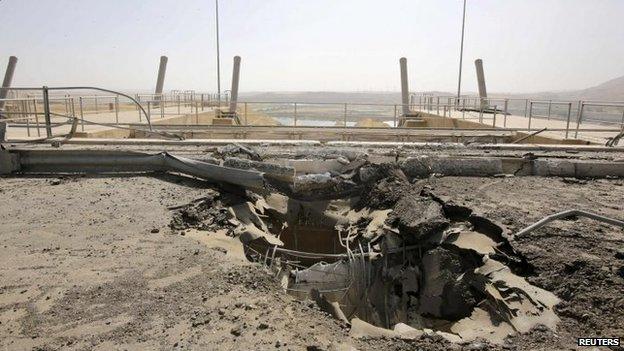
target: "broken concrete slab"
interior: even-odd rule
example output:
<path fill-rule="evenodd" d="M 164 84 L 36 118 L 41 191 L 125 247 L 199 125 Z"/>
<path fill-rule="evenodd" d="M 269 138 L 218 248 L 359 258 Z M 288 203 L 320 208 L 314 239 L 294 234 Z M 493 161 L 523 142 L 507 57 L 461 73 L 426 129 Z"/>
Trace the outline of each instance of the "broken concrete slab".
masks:
<path fill-rule="evenodd" d="M 492 176 L 503 173 L 502 163 L 500 159 L 479 157 L 471 158 L 439 157 L 421 156 L 408 158 L 401 163 L 401 168 L 405 174 L 411 177 L 425 178 L 433 174 L 439 174 L 449 176 Z"/>
<path fill-rule="evenodd" d="M 458 255 L 440 247 L 429 251 L 424 255 L 422 260 L 423 268 L 423 289 L 421 289 L 419 298 L 420 300 L 419 313 L 449 320 L 454 320 L 469 315 L 473 308 L 477 302 L 477 297 L 472 294 L 469 288 L 470 285 L 464 274 L 467 270 L 462 260 Z"/>
<path fill-rule="evenodd" d="M 444 215 L 441 205 L 430 199 L 413 196 L 404 196 L 397 202 L 389 216 L 389 221 L 395 224 L 402 234 L 408 244 L 415 244 L 425 240 L 431 235 L 448 227 L 450 222 Z"/>
<path fill-rule="evenodd" d="M 290 182 L 292 181 L 295 174 L 295 169 L 292 167 L 280 165 L 279 164 L 263 162 L 233 157 L 228 157 L 223 161 L 223 166 L 232 168 L 248 170 L 255 170 L 264 173 L 268 177 L 285 181 Z"/>

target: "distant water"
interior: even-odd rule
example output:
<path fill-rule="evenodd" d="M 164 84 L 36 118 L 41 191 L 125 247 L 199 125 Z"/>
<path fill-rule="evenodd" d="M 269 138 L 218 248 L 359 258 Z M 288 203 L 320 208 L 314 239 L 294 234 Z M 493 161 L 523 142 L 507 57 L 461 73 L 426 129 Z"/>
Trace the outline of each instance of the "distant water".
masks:
<path fill-rule="evenodd" d="M 336 126 L 336 120 L 327 120 L 305 119 L 297 119 L 297 126 L 314 126 L 329 127 Z M 281 124 L 285 126 L 293 126 L 294 122 L 294 119 L 290 117 L 272 117 L 276 120 Z M 355 126 L 356 122 L 347 121 L 347 126 L 351 127 Z"/>

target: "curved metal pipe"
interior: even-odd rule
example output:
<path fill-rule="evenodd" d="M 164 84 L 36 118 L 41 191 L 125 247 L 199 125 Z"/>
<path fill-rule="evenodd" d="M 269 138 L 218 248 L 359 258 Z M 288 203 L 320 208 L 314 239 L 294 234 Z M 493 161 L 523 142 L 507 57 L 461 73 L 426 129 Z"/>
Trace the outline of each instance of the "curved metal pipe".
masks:
<path fill-rule="evenodd" d="M 521 230 L 514 235 L 516 236 L 520 236 L 528 233 L 534 230 L 538 229 L 551 222 L 558 219 L 563 219 L 568 218 L 574 216 L 581 216 L 585 217 L 610 224 L 624 228 L 624 221 L 619 220 L 607 217 L 587 211 L 575 209 L 561 212 L 545 217 L 539 221 Z"/>

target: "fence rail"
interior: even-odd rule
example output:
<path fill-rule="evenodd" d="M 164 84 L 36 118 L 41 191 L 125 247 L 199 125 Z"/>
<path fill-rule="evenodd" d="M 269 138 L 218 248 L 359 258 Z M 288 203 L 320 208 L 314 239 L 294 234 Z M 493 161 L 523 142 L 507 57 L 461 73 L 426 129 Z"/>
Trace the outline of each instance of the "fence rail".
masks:
<path fill-rule="evenodd" d="M 74 119 L 79 119 L 81 131 L 85 131 L 85 125 L 124 126 L 146 124 L 152 129 L 152 120 L 163 119 L 168 116 L 196 116 L 195 121 L 186 121 L 187 125 L 209 125 L 199 115 L 205 111 L 214 114 L 214 109 L 229 110 L 229 96 L 191 91 L 174 91 L 164 94 L 137 94 L 131 95 L 94 87 L 38 87 L 34 88 L 10 88 L 12 98 L 1 99 L 0 119 L 16 128 L 25 128 L 29 137 L 34 133 L 41 138 L 43 129 L 47 138 L 53 136 L 52 129 L 72 123 Z M 438 116 L 479 122 L 482 128 L 495 128 L 518 131 L 525 130 L 529 132 L 543 129 L 545 121 L 549 121 L 548 131 L 562 133 L 565 138 L 585 136 L 589 133 L 609 133 L 616 135 L 624 130 L 624 102 L 576 101 L 564 101 L 537 99 L 495 98 L 484 99 L 474 96 L 459 97 L 410 94 L 409 110 L 432 117 Z M 239 124 L 247 126 L 261 126 L 379 128 L 401 128 L 403 104 L 373 103 L 241 101 L 239 101 L 236 113 Z M 464 126 L 451 129 L 468 129 L 473 128 Z M 434 126 L 440 130 L 447 127 Z"/>

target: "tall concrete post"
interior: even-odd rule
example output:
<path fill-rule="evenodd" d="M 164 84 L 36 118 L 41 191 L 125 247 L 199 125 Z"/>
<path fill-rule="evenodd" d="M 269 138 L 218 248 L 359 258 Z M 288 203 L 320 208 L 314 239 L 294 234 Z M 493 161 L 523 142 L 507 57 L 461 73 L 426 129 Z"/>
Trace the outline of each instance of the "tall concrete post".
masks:
<path fill-rule="evenodd" d="M 3 81 L 2 88 L 10 88 L 12 83 L 13 76 L 18 59 L 14 56 L 10 56 L 9 60 Z M 0 89 L 0 99 L 3 99 L 7 98 L 9 91 L 8 89 Z M 5 101 L 0 101 L 0 110 L 3 110 L 5 105 Z"/>
<path fill-rule="evenodd" d="M 480 99 L 480 103 L 482 108 L 486 108 L 488 106 L 487 99 L 487 94 L 485 80 L 482 60 L 480 59 L 476 59 L 475 64 L 478 82 L 478 88 Z"/>
<path fill-rule="evenodd" d="M 240 68 L 240 64 L 241 60 L 240 56 L 235 56 L 233 63 L 233 70 L 230 95 L 230 105 L 229 109 L 232 114 L 236 112 L 238 93 L 239 86 Z"/>
<path fill-rule="evenodd" d="M 168 59 L 165 55 L 160 57 L 160 62 L 158 72 L 157 82 L 155 90 L 155 95 L 157 95 L 156 99 L 159 100 L 161 95 L 163 91 L 164 83 L 165 76 Z"/>
<path fill-rule="evenodd" d="M 401 57 L 400 60 L 401 87 L 402 109 L 402 113 L 404 117 L 409 113 L 409 93 L 408 80 L 407 65 L 407 61 L 405 57 Z"/>

